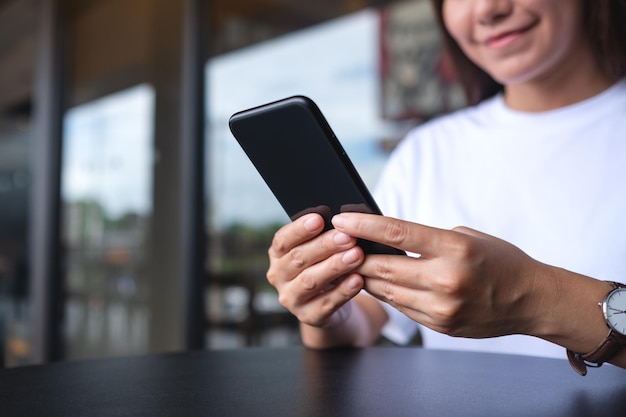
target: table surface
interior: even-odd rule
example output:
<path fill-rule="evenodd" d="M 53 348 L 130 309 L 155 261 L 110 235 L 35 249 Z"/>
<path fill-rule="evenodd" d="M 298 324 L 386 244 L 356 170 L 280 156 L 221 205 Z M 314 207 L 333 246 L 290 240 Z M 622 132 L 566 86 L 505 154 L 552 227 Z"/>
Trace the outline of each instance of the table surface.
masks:
<path fill-rule="evenodd" d="M 576 375 L 564 360 L 480 353 L 451 352 L 411 348 L 384 347 L 319 351 L 295 347 L 209 351 L 68 362 L 0 370 L 0 416 L 260 416 L 350 417 L 385 416 L 534 416 L 585 416 L 626 416 L 626 371 L 607 365 L 599 369 L 592 369 L 586 377 Z"/>

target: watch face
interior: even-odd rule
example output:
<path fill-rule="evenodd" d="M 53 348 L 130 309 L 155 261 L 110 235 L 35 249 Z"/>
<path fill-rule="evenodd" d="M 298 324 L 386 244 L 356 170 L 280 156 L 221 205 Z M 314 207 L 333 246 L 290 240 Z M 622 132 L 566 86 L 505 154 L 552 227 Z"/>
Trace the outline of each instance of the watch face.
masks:
<path fill-rule="evenodd" d="M 610 327 L 621 334 L 626 336 L 626 288 L 619 288 L 610 292 L 603 304 L 603 309 L 606 320 Z"/>

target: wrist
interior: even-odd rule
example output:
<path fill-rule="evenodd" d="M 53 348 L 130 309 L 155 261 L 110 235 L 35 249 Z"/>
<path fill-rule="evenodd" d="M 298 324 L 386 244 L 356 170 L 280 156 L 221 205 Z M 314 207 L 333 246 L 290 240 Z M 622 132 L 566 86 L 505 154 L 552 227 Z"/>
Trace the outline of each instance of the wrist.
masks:
<path fill-rule="evenodd" d="M 543 265 L 541 276 L 537 281 L 537 291 L 535 295 L 536 310 L 529 334 L 555 343 L 576 352 L 591 352 L 606 336 L 608 329 L 598 304 L 606 295 L 611 288 L 610 284 L 559 268 L 547 265 Z"/>
<path fill-rule="evenodd" d="M 387 315 L 379 301 L 368 295 L 360 294 L 348 301 L 342 308 L 346 309 L 345 313 L 340 313 L 338 318 L 331 318 L 331 322 L 321 327 L 315 327 L 301 323 L 301 334 L 303 343 L 308 347 L 320 349 L 344 346 L 350 346 L 361 347 L 371 345 L 380 335 L 380 331 L 387 320 Z"/>
<path fill-rule="evenodd" d="M 353 306 L 354 300 L 349 300 L 330 316 L 324 324 L 317 326 L 310 325 L 302 322 L 300 324 L 300 330 L 303 344 L 308 347 L 318 349 L 323 349 L 342 346 L 349 346 L 354 344 L 352 327 L 354 327 L 352 321 L 354 321 L 353 315 L 358 316 L 357 306 Z"/>
<path fill-rule="evenodd" d="M 352 314 L 353 306 L 353 301 L 349 300 L 336 311 L 332 314 L 326 324 L 321 327 L 328 329 L 336 328 L 341 326 L 348 321 Z"/>
<path fill-rule="evenodd" d="M 559 273 L 559 269 L 536 261 L 535 266 L 528 274 L 527 285 L 523 292 L 524 296 L 523 298 L 522 311 L 517 333 L 533 336 L 548 340 L 562 330 L 561 324 L 554 314 L 561 300 L 560 294 L 561 278 Z"/>

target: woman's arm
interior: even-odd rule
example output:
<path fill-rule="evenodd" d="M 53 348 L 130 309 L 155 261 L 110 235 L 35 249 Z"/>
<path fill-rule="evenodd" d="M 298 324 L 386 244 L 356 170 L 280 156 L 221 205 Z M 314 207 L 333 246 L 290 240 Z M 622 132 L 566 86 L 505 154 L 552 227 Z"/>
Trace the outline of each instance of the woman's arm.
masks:
<path fill-rule="evenodd" d="M 370 294 L 392 305 L 414 320 L 440 333 L 467 338 L 486 338 L 512 334 L 523 334 L 539 337 L 576 352 L 586 353 L 595 349 L 606 337 L 608 329 L 598 303 L 603 300 L 611 287 L 608 283 L 538 262 L 516 247 L 500 239 L 466 228 L 444 230 L 381 216 L 353 213 L 345 213 L 334 217 L 333 222 L 336 229 L 352 236 L 376 241 L 414 253 L 421 254 L 418 258 L 386 255 L 369 255 L 356 270 L 364 278 L 364 287 Z M 622 352 L 610 362 L 626 368 L 626 352 Z"/>

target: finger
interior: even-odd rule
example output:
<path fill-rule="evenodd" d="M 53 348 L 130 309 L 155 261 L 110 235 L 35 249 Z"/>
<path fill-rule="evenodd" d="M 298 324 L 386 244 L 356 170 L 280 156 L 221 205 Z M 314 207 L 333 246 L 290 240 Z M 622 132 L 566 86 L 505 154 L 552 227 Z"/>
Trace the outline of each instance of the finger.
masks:
<path fill-rule="evenodd" d="M 363 287 L 363 278 L 358 274 L 350 274 L 340 281 L 337 286 L 318 294 L 300 309 L 296 315 L 301 322 L 317 327 L 338 325 L 337 321 L 341 321 L 344 317 L 336 317 L 335 313 L 339 310 L 346 307 L 348 302 L 360 292 Z"/>
<path fill-rule="evenodd" d="M 431 290 L 434 286 L 432 282 L 432 273 L 429 266 L 434 261 L 424 258 L 417 258 L 406 256 L 369 254 L 364 261 L 355 271 L 369 279 L 376 279 L 377 285 L 382 286 L 389 284 L 395 286 L 424 290 Z M 381 291 L 386 289 L 381 287 Z"/>
<path fill-rule="evenodd" d="M 373 296 L 393 306 L 413 319 L 431 327 L 436 318 L 444 315 L 443 308 L 450 304 L 443 303 L 442 299 L 448 301 L 450 292 L 446 279 L 442 279 L 437 271 L 438 260 L 389 255 L 368 255 L 364 262 L 355 271 L 364 276 L 364 289 Z"/>
<path fill-rule="evenodd" d="M 444 295 L 427 290 L 413 288 L 409 288 L 381 279 L 369 277 L 364 277 L 364 288 L 369 294 L 382 301 L 389 304 L 413 320 L 440 333 L 450 334 L 458 323 L 459 315 L 459 303 L 452 299 Z"/>
<path fill-rule="evenodd" d="M 301 273 L 288 283 L 280 294 L 281 303 L 288 308 L 297 308 L 298 305 L 302 305 L 307 303 L 322 293 L 328 292 L 332 292 L 334 286 L 342 282 L 344 277 L 353 271 L 356 267 L 362 263 L 365 257 L 361 248 L 356 246 L 346 251 L 338 253 L 305 269 Z"/>
<path fill-rule="evenodd" d="M 324 219 L 318 214 L 313 213 L 301 217 L 293 222 L 286 225 L 279 229 L 274 236 L 269 252 L 271 257 L 282 257 L 292 249 L 298 245 L 311 239 L 320 234 L 324 228 Z"/>
<path fill-rule="evenodd" d="M 318 236 L 295 247 L 285 254 L 280 258 L 274 258 L 270 255 L 270 268 L 267 275 L 268 280 L 279 289 L 280 283 L 292 280 L 308 268 L 327 259 L 332 256 L 339 253 L 344 252 L 356 246 L 357 242 L 356 238 L 351 237 L 337 230 L 332 230 Z"/>
<path fill-rule="evenodd" d="M 428 257 L 437 255 L 444 249 L 455 243 L 453 240 L 456 233 L 451 231 L 435 228 L 384 216 L 359 213 L 342 213 L 333 217 L 332 222 L 335 228 L 349 235 L 385 244 L 396 248 L 415 253 Z"/>

